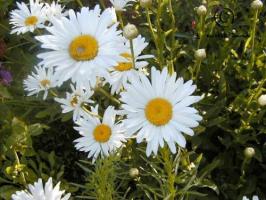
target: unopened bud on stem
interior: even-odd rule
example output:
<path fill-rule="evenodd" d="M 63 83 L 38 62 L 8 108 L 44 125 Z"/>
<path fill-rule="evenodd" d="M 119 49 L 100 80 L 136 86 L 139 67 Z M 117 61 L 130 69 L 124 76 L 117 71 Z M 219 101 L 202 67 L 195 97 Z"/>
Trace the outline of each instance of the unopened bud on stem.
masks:
<path fill-rule="evenodd" d="M 203 5 L 199 6 L 196 10 L 197 14 L 200 16 L 206 15 L 207 11 L 207 8 Z"/>
<path fill-rule="evenodd" d="M 263 4 L 261 0 L 254 0 L 251 4 L 251 8 L 255 10 L 261 9 L 263 6 Z"/>
<path fill-rule="evenodd" d="M 206 53 L 205 49 L 199 49 L 195 51 L 195 56 L 196 60 L 202 60 L 206 58 Z"/>
<path fill-rule="evenodd" d="M 131 168 L 129 172 L 130 177 L 133 178 L 137 178 L 139 175 L 139 170 L 136 168 Z"/>
<path fill-rule="evenodd" d="M 245 157 L 249 159 L 253 157 L 254 157 L 255 153 L 255 152 L 254 148 L 250 147 L 246 147 L 248 148 L 245 148 L 244 153 Z"/>
<path fill-rule="evenodd" d="M 260 106 L 265 106 L 266 104 L 266 95 L 264 95 L 266 94 L 262 95 L 258 98 L 258 102 Z"/>
<path fill-rule="evenodd" d="M 123 34 L 125 38 L 130 40 L 135 39 L 138 35 L 139 34 L 138 31 L 137 27 L 134 25 L 129 23 L 129 24 L 126 25 L 123 30 Z"/>

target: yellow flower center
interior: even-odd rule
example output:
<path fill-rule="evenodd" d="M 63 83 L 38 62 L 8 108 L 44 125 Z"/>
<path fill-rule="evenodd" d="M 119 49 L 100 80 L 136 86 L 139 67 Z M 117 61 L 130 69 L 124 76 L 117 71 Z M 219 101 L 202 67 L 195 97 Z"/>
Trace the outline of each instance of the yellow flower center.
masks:
<path fill-rule="evenodd" d="M 132 56 L 130 54 L 126 53 L 122 53 L 121 56 L 127 59 L 129 62 L 122 62 L 118 64 L 115 68 L 117 71 L 127 71 L 133 68 L 132 60 Z"/>
<path fill-rule="evenodd" d="M 173 108 L 171 104 L 168 100 L 161 98 L 155 98 L 148 102 L 145 109 L 145 115 L 148 121 L 152 123 L 153 125 L 158 126 L 162 126 L 168 123 L 172 118 L 173 112 Z"/>
<path fill-rule="evenodd" d="M 71 100 L 70 103 L 72 107 L 75 107 L 78 103 L 79 97 L 81 96 L 77 95 L 74 95 Z"/>
<path fill-rule="evenodd" d="M 29 16 L 31 17 L 27 17 L 25 20 L 25 25 L 28 26 L 32 26 L 37 24 L 38 20 L 39 19 L 35 16 Z"/>
<path fill-rule="evenodd" d="M 50 80 L 45 79 L 40 81 L 41 86 L 45 87 L 43 88 L 48 88 L 49 87 L 51 83 Z"/>
<path fill-rule="evenodd" d="M 109 139 L 111 135 L 112 134 L 111 129 L 108 125 L 103 124 L 99 124 L 101 125 L 96 126 L 93 132 L 94 139 L 98 142 L 103 143 L 107 142 Z"/>
<path fill-rule="evenodd" d="M 69 52 L 72 58 L 78 61 L 88 61 L 93 59 L 97 56 L 99 48 L 97 40 L 93 37 L 89 35 L 82 35 L 77 37 L 70 43 L 69 48 Z"/>

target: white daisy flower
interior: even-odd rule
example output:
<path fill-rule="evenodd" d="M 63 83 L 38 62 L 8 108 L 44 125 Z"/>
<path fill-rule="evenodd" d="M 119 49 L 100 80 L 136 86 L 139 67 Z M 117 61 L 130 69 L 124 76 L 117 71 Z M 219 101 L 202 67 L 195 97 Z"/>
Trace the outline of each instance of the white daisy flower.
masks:
<path fill-rule="evenodd" d="M 87 113 L 86 112 L 83 107 L 85 103 L 93 103 L 93 101 L 89 99 L 93 94 L 93 93 L 90 89 L 86 89 L 82 86 L 77 84 L 76 89 L 72 84 L 71 87 L 72 92 L 70 93 L 67 92 L 66 94 L 66 98 L 55 98 L 55 101 L 61 103 L 62 113 L 66 113 L 74 111 L 73 112 L 73 120 L 75 121 L 79 119 L 80 117 L 85 115 Z"/>
<path fill-rule="evenodd" d="M 142 73 L 142 69 L 148 65 L 148 62 L 144 61 L 141 61 L 141 60 L 155 57 L 152 55 L 141 55 L 142 51 L 149 45 L 146 41 L 145 43 L 145 38 L 139 35 L 137 38 L 133 39 L 133 49 L 134 53 L 135 69 L 132 62 L 132 57 L 130 47 L 130 43 L 127 39 L 125 46 L 126 46 L 126 50 L 125 52 L 121 54 L 127 61 L 128 62 L 121 62 L 113 68 L 109 78 L 109 81 L 112 87 L 111 90 L 111 94 L 118 93 L 125 84 L 133 77 L 138 77 L 139 73 Z"/>
<path fill-rule="evenodd" d="M 51 22 L 53 21 L 53 17 L 54 18 L 60 19 L 62 17 L 67 16 L 68 13 L 66 12 L 64 12 L 64 7 L 60 6 L 62 5 L 56 2 L 54 0 L 51 4 L 47 3 L 45 3 L 45 7 L 44 7 L 45 9 L 46 19 Z"/>
<path fill-rule="evenodd" d="M 34 72 L 33 71 L 31 76 L 30 74 L 26 80 L 24 80 L 24 89 L 28 92 L 27 96 L 37 95 L 40 93 L 38 92 L 44 91 L 44 94 L 43 99 L 44 101 L 47 97 L 49 89 L 59 86 L 58 77 L 59 76 L 55 73 L 53 68 L 46 69 L 45 67 L 41 66 L 35 66 L 35 69 L 36 73 Z"/>
<path fill-rule="evenodd" d="M 27 190 L 19 191 L 12 195 L 12 200 L 67 200 L 70 198 L 71 194 L 69 193 L 62 197 L 62 194 L 63 196 L 65 192 L 63 189 L 61 192 L 60 187 L 60 182 L 53 188 L 52 178 L 48 178 L 50 179 L 45 183 L 45 185 L 44 187 L 41 179 L 40 179 L 32 185 L 29 185 L 29 190 Z"/>
<path fill-rule="evenodd" d="M 130 136 L 136 133 L 136 138 L 138 143 L 142 142 L 145 139 L 147 143 L 146 153 L 149 157 L 153 151 L 156 156 L 159 146 L 164 147 L 164 141 L 168 144 L 172 153 L 176 153 L 176 148 L 175 143 L 182 147 L 186 147 L 186 140 L 182 133 L 192 136 L 194 133 L 192 129 L 190 129 L 199 125 L 198 121 L 202 119 L 197 110 L 189 106 L 199 101 L 202 97 L 198 96 L 190 96 L 196 90 L 196 86 L 192 85 L 192 81 L 184 82 L 183 78 L 176 79 L 176 72 L 172 75 L 168 75 L 168 71 L 165 67 L 161 73 L 153 67 L 151 71 L 151 83 L 145 75 L 141 74 L 138 79 L 132 80 L 132 84 L 126 84 L 125 87 L 126 91 L 121 93 L 121 101 L 125 103 L 122 106 L 124 110 L 123 113 L 127 115 L 127 117 L 124 121 L 129 136 Z"/>
<path fill-rule="evenodd" d="M 123 45 L 121 41 L 121 31 L 117 31 L 117 24 L 110 27 L 110 15 L 101 13 L 99 6 L 97 6 L 90 11 L 89 8 L 83 7 L 80 12 L 76 13 L 72 10 L 69 11 L 69 18 L 63 17 L 60 19 L 53 19 L 53 27 L 47 27 L 47 30 L 52 34 L 35 37 L 36 39 L 43 43 L 41 48 L 49 49 L 50 51 L 37 55 L 44 61 L 40 62 L 45 65 L 51 65 L 56 66 L 56 71 L 60 72 L 61 76 L 59 80 L 64 81 L 71 78 L 73 82 L 78 82 L 83 83 L 90 82 L 92 86 L 95 84 L 97 76 L 108 73 L 107 69 L 115 65 L 122 59 L 120 55 L 123 51 Z"/>
<path fill-rule="evenodd" d="M 30 0 L 30 5 L 29 3 L 30 8 L 28 8 L 26 4 L 22 2 L 22 3 L 17 2 L 17 7 L 19 8 L 12 11 L 11 12 L 11 16 L 10 23 L 13 27 L 12 28 L 11 34 L 15 33 L 19 34 L 23 34 L 29 31 L 32 32 L 37 28 L 44 28 L 45 16 L 45 11 L 43 6 L 44 4 L 43 3 L 39 3 L 39 0 L 33 1 L 35 0 Z"/>
<path fill-rule="evenodd" d="M 111 153 L 113 153 L 116 149 L 121 147 L 126 140 L 125 137 L 125 130 L 120 122 L 115 122 L 117 112 L 111 105 L 106 109 L 103 118 L 101 122 L 99 118 L 90 116 L 83 119 L 82 118 L 76 123 L 80 126 L 74 128 L 79 132 L 82 137 L 78 138 L 74 142 L 78 143 L 74 146 L 81 151 L 88 152 L 88 158 L 93 157 L 93 163 L 99 155 L 103 156 L 107 156 Z M 92 112 L 98 115 L 97 106 Z"/>
<path fill-rule="evenodd" d="M 125 8 L 131 5 L 127 3 L 131 2 L 136 0 L 110 0 L 110 1 L 114 7 L 116 11 L 125 11 Z"/>
<path fill-rule="evenodd" d="M 252 198 L 252 200 L 259 200 L 258 196 L 254 195 Z M 248 199 L 245 195 L 242 200 L 249 200 L 249 197 Z"/>

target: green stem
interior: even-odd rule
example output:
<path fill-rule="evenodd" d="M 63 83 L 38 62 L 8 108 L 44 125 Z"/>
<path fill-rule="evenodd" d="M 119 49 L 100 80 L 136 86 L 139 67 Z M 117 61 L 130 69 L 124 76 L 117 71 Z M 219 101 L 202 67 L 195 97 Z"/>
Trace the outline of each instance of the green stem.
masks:
<path fill-rule="evenodd" d="M 105 9 L 106 8 L 105 4 L 103 0 L 100 0 L 100 5 Z"/>
<path fill-rule="evenodd" d="M 200 18 L 200 27 L 199 34 L 199 38 L 197 46 L 197 49 L 199 49 L 201 45 L 202 40 L 204 35 L 204 25 L 205 19 L 204 21 L 205 17 L 206 16 L 201 15 Z"/>
<path fill-rule="evenodd" d="M 22 172 L 18 172 L 21 174 L 22 181 L 24 186 L 27 187 L 27 182 L 26 181 L 24 172 L 20 171 Z M 16 162 L 17 165 L 21 165 L 20 162 L 18 155 L 15 149 L 13 151 L 15 156 Z"/>
<path fill-rule="evenodd" d="M 54 91 L 51 89 L 48 91 L 53 95 L 51 96 L 58 97 L 58 94 Z"/>
<path fill-rule="evenodd" d="M 176 27 L 176 23 L 174 14 L 172 4 L 172 0 L 169 0 L 169 5 L 168 3 L 170 18 L 171 16 L 171 43 L 170 58 L 170 62 L 168 66 L 168 70 L 171 75 L 174 71 L 174 57 L 175 47 L 176 39 L 175 41 Z"/>
<path fill-rule="evenodd" d="M 81 0 L 76 0 L 76 1 L 80 7 L 83 7 L 83 2 L 82 4 Z"/>
<path fill-rule="evenodd" d="M 200 60 L 196 60 L 193 70 L 192 79 L 193 80 L 196 82 L 197 81 L 198 75 L 200 71 L 202 61 Z M 195 73 L 195 77 L 194 75 Z"/>
<path fill-rule="evenodd" d="M 135 59 L 134 50 L 133 40 L 130 40 L 130 47 L 132 59 L 133 69 L 136 69 L 135 63 Z"/>
<path fill-rule="evenodd" d="M 10 29 L 3 24 L 0 23 L 0 27 L 1 27 L 7 31 L 10 31 Z"/>
<path fill-rule="evenodd" d="M 120 101 L 111 95 L 102 88 L 98 88 L 94 90 L 99 92 L 108 98 L 115 103 L 119 105 L 120 105 Z"/>
<path fill-rule="evenodd" d="M 163 5 L 162 0 L 158 0 L 158 5 L 157 12 L 156 23 L 158 44 L 160 65 L 161 70 L 164 66 L 163 67 L 164 63 L 164 58 L 163 54 L 164 46 L 162 45 L 164 45 L 163 41 L 164 43 L 164 38 L 160 22 L 161 18 L 162 10 Z"/>
<path fill-rule="evenodd" d="M 162 62 L 159 56 L 160 54 L 160 52 L 157 39 L 155 32 L 154 32 L 150 17 L 149 13 L 149 9 L 146 8 L 146 16 L 150 31 L 155 45 L 157 53 L 158 59 L 158 60 L 160 67 L 162 66 Z"/>
<path fill-rule="evenodd" d="M 21 106 L 23 107 L 28 106 L 44 107 L 48 106 L 46 105 L 40 105 L 40 103 L 39 102 L 33 103 L 26 101 L 22 99 L 20 100 L 15 100 L 3 99 L 2 98 L 1 103 L 8 105 Z"/>
<path fill-rule="evenodd" d="M 116 12 L 120 23 L 122 30 L 124 28 L 124 24 L 122 15 L 122 11 L 118 11 Z"/>
<path fill-rule="evenodd" d="M 98 117 L 96 118 L 102 119 L 102 117 L 101 116 L 90 111 L 84 106 L 82 106 L 82 109 L 90 115 L 94 117 Z"/>
<path fill-rule="evenodd" d="M 255 43 L 256 31 L 256 25 L 257 23 L 259 10 L 256 10 L 254 16 L 253 25 L 252 23 L 251 38 L 251 57 L 250 64 L 248 68 L 248 74 L 247 72 L 248 76 L 252 70 L 254 66 L 255 56 L 256 56 L 254 50 Z"/>
<path fill-rule="evenodd" d="M 174 172 L 175 167 L 174 164 L 173 160 L 169 151 L 168 147 L 164 147 L 161 152 L 162 153 L 162 157 L 164 162 L 164 168 L 167 175 L 166 192 L 166 197 L 170 200 L 174 200 L 176 196 L 175 181 L 176 174 Z"/>

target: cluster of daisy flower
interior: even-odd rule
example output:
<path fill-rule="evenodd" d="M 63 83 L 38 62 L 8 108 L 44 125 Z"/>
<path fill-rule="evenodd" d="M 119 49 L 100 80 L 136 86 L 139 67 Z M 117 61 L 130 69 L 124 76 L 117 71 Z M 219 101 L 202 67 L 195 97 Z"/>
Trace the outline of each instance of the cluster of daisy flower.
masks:
<path fill-rule="evenodd" d="M 116 12 L 121 12 L 134 1 L 120 0 L 112 0 L 113 7 L 102 10 L 98 4 L 93 8 L 84 7 L 78 12 L 71 10 L 65 11 L 61 5 L 55 2 L 50 5 L 37 1 L 30 0 L 29 9 L 25 3 L 17 3 L 18 9 L 11 12 L 11 24 L 14 25 L 12 32 L 19 34 L 41 28 L 46 29 L 34 38 L 40 42 L 43 51 L 36 56 L 41 60 L 35 70 L 24 82 L 25 89 L 29 96 L 43 92 L 43 101 L 47 98 L 49 92 L 54 93 L 51 89 L 70 82 L 71 91 L 66 93 L 66 98 L 55 97 L 55 101 L 61 104 L 63 113 L 73 112 L 73 121 L 77 124 L 76 129 L 82 137 L 74 141 L 78 150 L 88 152 L 88 157 L 94 160 L 100 155 L 107 156 L 118 148 L 122 147 L 127 138 L 136 137 L 137 142 L 147 141 L 146 155 L 150 156 L 152 152 L 156 155 L 159 147 L 163 147 L 166 141 L 172 152 L 176 154 L 176 144 L 185 148 L 186 140 L 183 134 L 192 136 L 194 133 L 192 128 L 196 127 L 202 118 L 191 105 L 199 101 L 201 97 L 192 95 L 196 88 L 191 81 L 185 82 L 174 73 L 170 75 L 166 67 L 161 72 L 153 67 L 150 72 L 151 81 L 148 77 L 148 59 L 152 59 L 154 55 L 143 55 L 142 53 L 148 44 L 133 24 L 128 24 L 122 31 L 116 19 Z M 91 98 L 99 86 L 109 83 L 111 95 L 119 95 L 121 104 L 120 111 L 116 110 L 111 105 L 107 108 L 102 117 L 98 114 L 98 105 Z"/>
<path fill-rule="evenodd" d="M 67 11 L 56 1 L 51 4 L 43 3 L 38 0 L 30 0 L 29 7 L 24 3 L 17 3 L 18 9 L 11 12 L 11 23 L 13 27 L 11 33 L 22 34 L 29 32 L 33 32 L 43 51 L 36 56 L 41 60 L 34 70 L 24 82 L 24 87 L 29 96 L 43 94 L 44 101 L 50 93 L 56 96 L 55 101 L 61 104 L 63 113 L 73 112 L 73 120 L 76 124 L 75 130 L 79 131 L 80 137 L 74 141 L 76 149 L 88 153 L 88 158 L 92 158 L 93 162 L 100 156 L 105 157 L 126 145 L 127 139 L 135 137 L 138 143 L 145 141 L 147 144 L 146 153 L 148 157 L 152 154 L 157 155 L 158 149 L 167 143 L 172 153 L 176 153 L 176 144 L 183 148 L 187 145 L 184 135 L 194 136 L 193 128 L 198 126 L 202 118 L 192 104 L 197 103 L 203 97 L 192 95 L 196 89 L 191 80 L 186 82 L 175 73 L 170 74 L 165 66 L 161 71 L 153 67 L 148 68 L 148 59 L 152 59 L 154 55 L 142 55 L 143 50 L 149 45 L 144 38 L 140 35 L 134 25 L 129 24 L 122 29 L 117 21 L 116 12 L 121 12 L 135 1 L 121 0 L 110 0 L 114 7 L 102 10 L 98 4 L 93 8 L 83 7 L 77 12 L 71 9 Z M 64 192 L 59 191 L 59 184 L 53 190 L 50 178 L 44 190 L 40 179 L 34 186 L 30 185 L 28 191 L 17 192 L 12 199 L 40 199 L 38 195 L 46 196 L 46 199 L 59 200 Z M 113 106 L 108 106 L 101 117 L 98 111 L 99 105 L 92 98 L 95 90 L 106 84 L 110 85 L 110 95 L 119 96 L 120 110 L 116 110 Z M 59 97 L 52 89 L 64 85 L 68 84 L 71 91 L 66 93 L 65 98 Z M 61 199 L 68 199 L 70 194 Z"/>
<path fill-rule="evenodd" d="M 176 144 L 182 148 L 186 148 L 186 139 L 184 135 L 194 136 L 193 128 L 197 127 L 202 119 L 198 110 L 191 106 L 200 101 L 203 97 L 193 95 L 196 89 L 191 80 L 185 82 L 183 78 L 178 78 L 175 72 L 171 73 L 163 65 L 159 71 L 154 67 L 149 67 L 149 59 L 153 59 L 154 55 L 143 55 L 143 51 L 148 45 L 144 37 L 139 34 L 137 29 L 132 23 L 125 26 L 117 21 L 117 15 L 136 2 L 135 0 L 110 0 L 113 6 L 102 10 L 98 4 L 94 8 L 82 7 L 79 11 L 67 10 L 57 2 L 45 3 L 38 0 L 29 0 L 29 4 L 17 3 L 18 9 L 11 12 L 10 23 L 12 27 L 11 33 L 22 34 L 31 32 L 39 43 L 42 50 L 37 56 L 40 60 L 39 64 L 34 67 L 34 71 L 24 82 L 24 87 L 29 96 L 43 94 L 43 101 L 51 94 L 56 97 L 53 99 L 61 105 L 62 113 L 73 112 L 73 120 L 76 125 L 74 129 L 79 132 L 80 137 L 74 141 L 76 149 L 87 153 L 88 157 L 94 162 L 99 156 L 104 157 L 121 149 L 129 138 L 136 138 L 137 143 L 147 142 L 146 156 L 157 155 L 159 147 L 163 147 L 166 143 L 173 154 L 177 151 Z M 70 198 L 70 193 L 64 196 L 64 191 L 59 191 L 60 182 L 53 188 L 51 177 L 44 187 L 41 178 L 33 185 L 29 185 L 29 189 L 17 192 L 11 198 L 15 200 L 31 200 L 35 199 L 66 200 Z M 92 97 L 99 88 L 109 97 L 118 97 L 119 111 L 112 106 L 107 106 L 102 117 L 99 113 L 99 106 Z M 70 91 L 66 93 L 64 98 L 58 96 L 52 88 L 69 86 Z M 205 49 L 200 49 L 195 52 L 196 59 L 200 60 L 206 57 Z M 140 0 L 140 6 L 147 7 L 151 5 L 151 0 Z M 206 15 L 206 9 L 202 6 L 198 13 Z M 110 94 L 103 89 L 104 84 L 110 86 Z"/>

